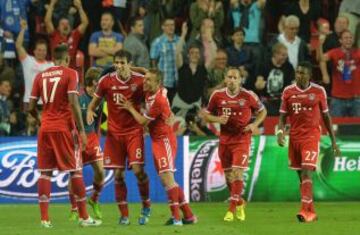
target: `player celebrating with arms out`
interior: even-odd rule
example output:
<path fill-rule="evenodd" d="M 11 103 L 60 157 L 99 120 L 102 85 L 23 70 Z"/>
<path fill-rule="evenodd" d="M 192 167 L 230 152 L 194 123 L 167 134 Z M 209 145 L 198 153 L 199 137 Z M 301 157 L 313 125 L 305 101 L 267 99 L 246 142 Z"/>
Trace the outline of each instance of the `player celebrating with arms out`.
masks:
<path fill-rule="evenodd" d="M 236 218 L 241 221 L 245 220 L 244 202 L 241 196 L 243 188 L 243 171 L 248 168 L 248 164 L 251 141 L 251 134 L 265 119 L 267 112 L 264 106 L 260 101 L 256 94 L 241 87 L 242 79 L 240 72 L 237 68 L 228 68 L 225 77 L 226 88 L 215 90 L 211 96 L 209 102 L 207 110 L 201 114 L 207 122 L 220 123 L 221 125 L 219 150 L 218 154 L 223 168 L 225 172 L 226 181 L 230 192 L 230 204 L 227 212 L 223 220 L 229 222 L 234 221 L 234 214 L 236 210 Z M 250 119 L 255 112 L 255 119 L 251 124 Z"/>
<path fill-rule="evenodd" d="M 144 89 L 146 96 L 146 113 L 143 115 L 132 105 L 131 101 L 124 99 L 122 106 L 130 112 L 138 123 L 144 126 L 148 125 L 152 142 L 153 154 L 155 166 L 160 177 L 161 181 L 167 192 L 170 208 L 173 216 L 166 223 L 166 225 L 175 225 L 192 224 L 197 222 L 197 218 L 192 212 L 185 198 L 183 191 L 176 182 L 174 178 L 175 167 L 174 164 L 176 155 L 177 143 L 175 134 L 171 126 L 167 124 L 172 114 L 167 97 L 167 90 L 161 86 L 162 82 L 162 77 L 160 71 L 156 69 L 151 69 L 145 74 L 144 85 Z M 179 208 L 183 211 L 184 217 L 183 221 L 180 219 Z"/>
<path fill-rule="evenodd" d="M 127 200 L 127 189 L 125 181 L 125 168 L 131 168 L 137 178 L 139 190 L 143 205 L 138 223 L 142 225 L 146 223 L 150 214 L 149 184 L 149 180 L 144 168 L 144 151 L 143 128 L 133 117 L 128 111 L 122 108 L 122 100 L 125 98 L 133 101 L 136 109 L 139 110 L 144 97 L 143 88 L 143 75 L 132 72 L 130 68 L 131 62 L 131 54 L 124 50 L 120 50 L 114 54 L 114 64 L 116 71 L 107 74 L 100 78 L 98 85 L 93 98 L 88 107 L 87 116 L 87 123 L 92 124 L 96 115 L 95 110 L 100 104 L 103 97 L 108 103 L 108 131 L 104 148 L 104 168 L 115 169 L 115 198 L 121 214 L 119 224 L 126 225 L 130 224 Z"/>
<path fill-rule="evenodd" d="M 86 148 L 82 155 L 83 165 L 90 164 L 94 171 L 93 190 L 92 194 L 88 200 L 89 205 L 92 207 L 95 217 L 95 219 L 102 219 L 102 215 L 99 204 L 99 198 L 101 191 L 103 187 L 104 176 L 103 165 L 103 153 L 102 155 L 99 139 L 99 132 L 100 122 L 102 111 L 102 104 L 97 108 L 96 113 L 97 115 L 94 122 L 89 126 L 86 122 L 86 118 L 87 110 L 88 106 L 91 101 L 97 85 L 97 81 L 102 70 L 94 67 L 90 67 L 87 71 L 85 75 L 85 87 L 84 92 L 79 98 L 79 102 L 81 109 L 82 114 L 82 118 L 84 122 L 84 126 L 87 137 L 87 143 Z M 77 206 L 74 195 L 71 190 L 72 186 L 70 180 L 69 187 L 69 196 L 72 207 L 69 219 L 72 221 L 77 219 L 78 215 L 78 211 Z"/>
<path fill-rule="evenodd" d="M 314 209 L 312 187 L 312 173 L 316 168 L 317 159 L 319 154 L 319 145 L 321 132 L 320 125 L 320 113 L 322 113 L 322 118 L 327 129 L 330 135 L 333 149 L 336 156 L 340 155 L 340 151 L 336 143 L 334 132 L 333 133 L 331 118 L 328 111 L 327 98 L 324 88 L 316 84 L 310 82 L 312 71 L 312 65 L 308 62 L 300 62 L 296 70 L 296 83 L 285 88 L 282 95 L 282 103 L 280 109 L 280 114 L 277 135 L 277 141 L 280 146 L 285 146 L 284 128 L 286 121 L 286 117 L 289 116 L 290 122 L 289 160 L 290 168 L 296 170 L 300 179 L 301 205 L 301 209 L 297 216 L 299 222 L 311 222 L 317 220 L 317 216 Z"/>
<path fill-rule="evenodd" d="M 60 45 L 54 49 L 54 62 L 56 66 L 51 67 L 43 72 L 39 73 L 34 80 L 29 106 L 29 112 L 37 119 L 36 103 L 41 96 L 43 107 L 41 125 L 38 137 L 38 167 L 41 174 L 38 181 L 38 187 L 39 203 L 41 215 L 41 225 L 45 228 L 52 228 L 48 213 L 48 208 L 51 189 L 51 181 L 52 171 L 56 169 L 70 172 L 70 178 L 79 211 L 79 225 L 84 227 L 91 226 L 99 226 L 101 222 L 92 219 L 88 214 L 86 208 L 86 193 L 81 170 L 82 166 L 80 145 L 77 130 L 78 127 L 80 133 L 82 148 L 84 151 L 87 142 L 78 99 L 78 75 L 75 70 L 68 68 L 70 60 L 67 45 Z M 75 118 L 77 126 L 75 125 L 74 118 Z"/>

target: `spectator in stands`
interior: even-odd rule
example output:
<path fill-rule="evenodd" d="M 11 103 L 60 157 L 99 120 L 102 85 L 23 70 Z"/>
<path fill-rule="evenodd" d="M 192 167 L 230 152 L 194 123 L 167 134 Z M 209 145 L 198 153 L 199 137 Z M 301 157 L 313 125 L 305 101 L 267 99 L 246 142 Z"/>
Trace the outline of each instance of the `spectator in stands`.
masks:
<path fill-rule="evenodd" d="M 333 32 L 326 37 L 322 47 L 323 47 L 323 51 L 326 52 L 334 48 L 340 47 L 339 37 L 341 33 L 345 30 L 347 30 L 349 25 L 349 21 L 347 17 L 343 16 L 338 16 L 335 21 L 334 28 L 334 32 Z"/>
<path fill-rule="evenodd" d="M 230 66 L 239 68 L 243 75 L 247 78 L 249 74 L 249 71 L 252 71 L 254 57 L 253 59 L 252 56 L 251 52 L 248 48 L 244 48 L 244 42 L 245 32 L 243 28 L 239 27 L 238 27 L 233 30 L 231 37 L 232 45 L 226 48 L 227 53 L 228 57 L 228 65 Z"/>
<path fill-rule="evenodd" d="M 207 83 L 207 71 L 204 65 L 200 63 L 200 49 L 195 45 L 191 45 L 188 50 L 188 59 L 189 63 L 184 63 L 180 68 L 178 72 L 179 78 L 176 91 L 177 91 L 172 103 L 172 109 L 176 116 L 181 116 L 185 117 L 186 113 L 191 109 L 195 107 L 201 108 L 202 103 L 202 99 L 204 95 L 205 84 Z"/>
<path fill-rule="evenodd" d="M 258 70 L 263 60 L 264 55 L 263 55 L 261 42 L 264 30 L 262 21 L 263 19 L 262 12 L 266 4 L 266 0 L 258 0 L 254 1 L 250 0 L 230 0 L 230 8 L 228 12 L 228 20 L 232 31 L 234 28 L 241 27 L 245 30 L 245 37 L 244 41 L 245 43 L 245 47 L 249 48 L 254 58 L 254 69 Z"/>
<path fill-rule="evenodd" d="M 193 39 L 198 36 L 201 31 L 201 27 L 203 23 L 203 20 L 208 18 L 213 20 L 214 26 L 214 31 L 216 38 L 221 39 L 221 34 L 220 30 L 224 22 L 224 14 L 223 5 L 221 1 L 213 0 L 197 0 L 191 4 L 190 10 L 189 15 L 190 13 L 190 20 L 192 25 L 192 29 L 190 39 Z"/>
<path fill-rule="evenodd" d="M 24 77 L 25 87 L 25 91 L 23 99 L 25 111 L 27 109 L 27 105 L 29 102 L 30 95 L 34 79 L 37 74 L 41 72 L 54 65 L 53 62 L 47 61 L 46 58 L 48 50 L 47 42 L 43 40 L 39 40 L 35 42 L 35 44 L 33 52 L 34 56 L 29 55 L 25 49 L 23 45 L 24 35 L 27 28 L 27 24 L 25 20 L 21 20 L 21 28 L 20 32 L 16 41 L 16 48 L 19 60 L 21 61 Z"/>
<path fill-rule="evenodd" d="M 9 135 L 10 133 L 10 108 L 7 100 L 11 93 L 12 88 L 10 80 L 2 79 L 0 79 L 0 136 Z"/>
<path fill-rule="evenodd" d="M 321 61 L 320 66 L 323 77 L 323 82 L 327 85 L 330 81 L 326 66 L 326 62 L 330 60 L 332 63 L 331 72 L 332 88 L 331 93 L 332 97 L 331 102 L 331 110 L 332 116 L 353 116 L 360 117 L 360 48 L 353 48 L 354 39 L 352 33 L 348 30 L 344 30 L 340 36 L 340 47 L 332 49 L 323 55 L 323 50 L 320 50 Z"/>
<path fill-rule="evenodd" d="M 272 49 L 272 56 L 266 60 L 261 69 L 258 73 L 255 85 L 256 92 L 262 100 L 266 107 L 268 112 L 268 116 L 279 116 L 279 111 L 282 91 L 286 86 L 290 85 L 295 78 L 295 73 L 294 69 L 288 60 L 288 49 L 284 44 L 280 43 L 276 43 Z"/>
<path fill-rule="evenodd" d="M 68 45 L 70 58 L 70 67 L 76 70 L 76 55 L 80 41 L 81 37 L 85 32 L 89 22 L 85 12 L 82 7 L 81 0 L 72 0 L 79 13 L 80 18 L 81 22 L 79 26 L 75 29 L 73 29 L 69 20 L 65 15 L 59 19 L 57 28 L 55 29 L 52 21 L 54 9 L 54 7 L 58 0 L 51 0 L 45 16 L 45 23 L 47 32 L 50 36 L 50 44 L 51 54 L 53 54 L 53 50 L 60 44 L 64 43 Z"/>
<path fill-rule="evenodd" d="M 113 32 L 114 20 L 113 15 L 109 12 L 104 12 L 101 17 L 101 31 L 95 32 L 91 34 L 88 50 L 90 56 L 94 57 L 94 61 L 93 66 L 104 68 L 112 65 L 113 61 L 113 55 L 119 50 L 123 48 L 123 36 L 119 33 Z"/>
<path fill-rule="evenodd" d="M 147 34 L 145 35 L 149 37 L 149 42 L 151 42 L 162 34 L 162 23 L 165 19 L 169 18 L 173 18 L 176 23 L 176 17 L 181 15 L 183 7 L 187 5 L 184 0 L 143 0 L 142 6 L 146 6 L 147 16 L 145 20 L 150 24 L 145 24 L 151 26 L 146 30 Z M 144 4 L 145 1 L 148 4 Z"/>
<path fill-rule="evenodd" d="M 21 134 L 23 136 L 36 136 L 37 134 L 38 128 L 38 124 L 36 119 L 29 113 L 27 113 L 26 117 L 25 128 Z"/>
<path fill-rule="evenodd" d="M 349 29 L 355 37 L 355 46 L 360 47 L 360 1 L 348 0 L 342 0 L 339 11 L 339 15 L 341 15 L 347 17 L 349 21 Z"/>
<path fill-rule="evenodd" d="M 178 74 L 176 61 L 177 49 L 177 44 L 182 43 L 185 39 L 187 32 L 187 26 L 184 32 L 185 27 L 183 27 L 181 38 L 184 38 L 180 42 L 180 37 L 175 34 L 175 22 L 173 18 L 168 18 L 163 21 L 162 26 L 163 34 L 155 39 L 152 43 L 150 51 L 150 57 L 152 61 L 152 66 L 157 67 L 163 74 L 163 83 L 164 87 L 168 90 L 168 98 L 171 103 L 176 91 L 176 83 L 178 79 Z"/>
<path fill-rule="evenodd" d="M 290 15 L 294 15 L 298 17 L 301 23 L 299 29 L 298 36 L 302 39 L 307 43 L 309 44 L 310 43 L 311 35 L 311 25 L 319 19 L 320 15 L 320 2 L 318 1 L 303 0 L 299 0 L 297 1 L 293 1 L 287 8 L 284 12 L 286 16 Z"/>
<path fill-rule="evenodd" d="M 228 64 L 228 57 L 226 51 L 223 49 L 218 49 L 216 53 L 215 58 L 214 67 L 210 69 L 208 69 L 208 80 L 206 88 L 206 97 L 208 101 L 208 99 L 214 90 L 222 86 L 225 75 L 225 71 Z"/>
<path fill-rule="evenodd" d="M 10 135 L 13 136 L 21 136 L 24 131 L 26 126 L 25 125 L 26 122 L 24 113 L 17 109 L 11 112 L 9 121 L 10 123 Z"/>
<path fill-rule="evenodd" d="M 15 72 L 12 68 L 8 66 L 6 62 L 3 58 L 3 53 L 0 53 L 0 79 L 4 80 L 8 80 L 12 82 L 13 83 L 15 79 Z"/>
<path fill-rule="evenodd" d="M 124 45 L 124 49 L 128 51 L 132 54 L 132 62 L 134 66 L 144 67 L 145 68 L 149 68 L 150 66 L 150 62 L 149 51 L 146 45 L 144 33 L 144 22 L 142 18 L 137 17 L 131 19 L 130 22 L 131 31 L 129 35 L 125 38 Z"/>
<path fill-rule="evenodd" d="M 8 50 L 4 57 L 6 59 L 14 59 L 16 58 L 14 42 L 18 35 L 21 30 L 20 21 L 22 19 L 28 21 L 28 10 L 31 4 L 36 2 L 38 0 L 16 0 L 18 1 L 10 0 L 0 0 L 0 25 L 4 32 L 4 36 L 8 45 Z M 25 47 L 27 47 L 30 39 L 28 30 L 25 30 L 24 37 Z"/>
<path fill-rule="evenodd" d="M 200 63 L 204 63 L 204 64 L 207 69 L 211 69 L 214 65 L 216 52 L 219 47 L 220 49 L 222 42 L 215 37 L 215 27 L 214 22 L 213 20 L 209 18 L 205 18 L 202 22 L 200 30 L 200 34 L 193 39 L 194 40 L 189 39 L 188 46 L 196 44 L 200 49 L 200 53 L 201 57 L 200 59 Z"/>
<path fill-rule="evenodd" d="M 287 47 L 289 60 L 295 70 L 299 61 L 303 61 L 310 60 L 309 49 L 305 41 L 297 36 L 299 30 L 300 24 L 299 18 L 294 15 L 290 15 L 285 18 L 284 23 L 284 32 L 278 35 L 270 44 L 271 48 L 276 42 L 281 42 Z"/>

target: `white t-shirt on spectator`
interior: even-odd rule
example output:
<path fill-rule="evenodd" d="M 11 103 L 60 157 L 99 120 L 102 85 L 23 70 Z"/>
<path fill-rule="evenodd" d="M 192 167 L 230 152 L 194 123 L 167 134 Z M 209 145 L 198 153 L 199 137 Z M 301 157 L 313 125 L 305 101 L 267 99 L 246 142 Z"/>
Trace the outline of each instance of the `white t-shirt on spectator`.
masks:
<path fill-rule="evenodd" d="M 287 48 L 288 50 L 288 55 L 289 61 L 296 70 L 296 66 L 297 67 L 299 61 L 298 60 L 299 49 L 301 40 L 300 39 L 297 35 L 295 39 L 293 42 L 289 42 L 285 37 L 284 34 L 280 34 L 278 38 L 279 42 L 283 43 Z"/>
<path fill-rule="evenodd" d="M 45 61 L 41 62 L 37 61 L 34 57 L 30 55 L 26 55 L 21 61 L 23 70 L 24 78 L 25 90 L 24 95 L 23 102 L 28 103 L 29 103 L 29 100 L 33 84 L 33 82 L 35 78 L 38 73 L 43 71 L 52 66 L 54 66 L 54 63 L 49 61 Z"/>

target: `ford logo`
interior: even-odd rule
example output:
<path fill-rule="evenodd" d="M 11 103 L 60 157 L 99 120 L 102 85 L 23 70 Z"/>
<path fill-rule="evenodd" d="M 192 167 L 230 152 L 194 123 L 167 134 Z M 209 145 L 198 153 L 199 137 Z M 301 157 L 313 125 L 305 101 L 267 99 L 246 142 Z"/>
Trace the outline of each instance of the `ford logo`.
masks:
<path fill-rule="evenodd" d="M 5 144 L 0 144 L 0 196 L 5 197 L 17 198 L 24 200 L 37 200 L 38 196 L 37 193 L 37 182 L 40 174 L 37 170 L 37 143 L 34 139 L 33 141 L 23 141 L 9 142 Z M 58 171 L 54 171 L 52 179 L 52 189 L 51 198 L 58 199 L 66 198 L 68 194 L 68 189 L 67 189 L 69 177 L 69 173 L 61 173 Z M 92 191 L 92 180 L 93 175 L 91 166 L 86 166 L 83 170 L 84 179 L 86 187 L 86 191 Z M 105 171 L 105 185 L 111 182 L 113 173 L 112 171 Z"/>

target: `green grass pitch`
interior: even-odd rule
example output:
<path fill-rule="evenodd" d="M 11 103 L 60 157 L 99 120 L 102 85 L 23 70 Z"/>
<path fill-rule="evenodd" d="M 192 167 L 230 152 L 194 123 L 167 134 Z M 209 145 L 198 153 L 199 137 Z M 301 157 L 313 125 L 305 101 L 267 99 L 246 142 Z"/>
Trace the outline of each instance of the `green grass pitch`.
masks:
<path fill-rule="evenodd" d="M 189 225 L 181 227 L 170 227 L 162 225 L 169 217 L 169 211 L 166 204 L 153 204 L 152 209 L 152 213 L 149 224 L 145 226 L 139 226 L 137 223 L 137 217 L 140 210 L 140 204 L 130 204 L 130 213 L 131 225 L 127 226 L 121 226 L 117 224 L 118 218 L 117 208 L 115 204 L 103 204 L 102 207 L 104 218 L 102 226 L 97 228 L 80 228 L 76 223 L 68 221 L 69 204 L 50 204 L 50 215 L 54 228 L 50 229 L 46 229 L 40 228 L 39 217 L 39 210 L 37 205 L 22 204 L 0 205 L 0 235 L 40 235 L 45 234 L 58 235 L 87 235 L 98 234 L 102 235 L 151 234 L 162 235 L 173 234 L 196 235 L 229 235 L 233 234 L 240 235 L 278 235 L 282 234 L 291 235 L 321 235 L 360 234 L 360 202 L 331 202 L 315 204 L 319 217 L 319 221 L 309 224 L 302 224 L 296 221 L 295 215 L 298 211 L 299 203 L 251 203 L 247 205 L 246 212 L 247 217 L 245 222 L 235 221 L 231 223 L 222 222 L 222 220 L 227 208 L 227 203 L 192 203 L 193 211 L 198 215 L 199 221 L 197 225 Z"/>

